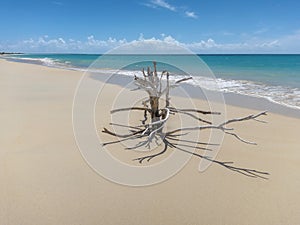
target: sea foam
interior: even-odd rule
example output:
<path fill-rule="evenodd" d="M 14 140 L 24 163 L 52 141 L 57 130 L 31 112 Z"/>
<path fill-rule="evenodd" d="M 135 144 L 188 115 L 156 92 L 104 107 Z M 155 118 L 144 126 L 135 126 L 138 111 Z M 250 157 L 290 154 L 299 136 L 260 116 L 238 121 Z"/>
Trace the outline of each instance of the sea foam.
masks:
<path fill-rule="evenodd" d="M 260 82 L 256 82 L 247 80 L 229 79 L 209 77 L 194 75 L 192 79 L 185 82 L 188 84 L 209 90 L 222 92 L 225 93 L 233 93 L 261 98 L 264 98 L 272 102 L 293 108 L 300 109 L 300 88 L 281 85 L 273 85 L 267 84 Z M 73 65 L 68 61 L 64 61 L 47 57 L 41 58 L 15 57 L 11 56 L 9 59 L 22 62 L 38 64 L 47 66 L 52 67 L 62 68 L 71 70 L 75 70 L 83 72 L 87 72 L 98 73 L 105 75 L 109 75 L 116 74 L 120 75 L 133 77 L 134 75 L 142 77 L 143 75 L 141 71 L 110 69 L 112 68 L 103 68 L 99 69 L 95 68 L 89 68 L 77 67 Z M 177 74 L 171 74 L 170 79 L 174 81 L 184 78 L 187 75 Z"/>

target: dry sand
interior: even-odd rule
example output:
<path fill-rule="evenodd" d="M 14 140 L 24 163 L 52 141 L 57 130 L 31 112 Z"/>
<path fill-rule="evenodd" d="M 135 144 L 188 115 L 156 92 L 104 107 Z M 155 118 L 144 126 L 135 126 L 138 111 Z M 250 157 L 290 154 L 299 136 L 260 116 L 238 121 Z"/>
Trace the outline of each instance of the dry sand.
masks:
<path fill-rule="evenodd" d="M 233 172 L 217 165 L 212 165 L 203 173 L 198 172 L 199 158 L 193 157 L 181 171 L 170 179 L 162 183 L 146 187 L 131 187 L 115 184 L 101 177 L 90 168 L 82 157 L 76 145 L 72 128 L 72 103 L 77 83 L 83 73 L 22 63 L 10 62 L 0 59 L 0 96 L 1 100 L 0 157 L 0 224 L 57 224 L 217 224 L 273 224 L 300 224 L 300 218 L 300 119 L 270 113 L 266 119 L 268 124 L 252 122 L 235 126 L 243 137 L 256 141 L 259 146 L 253 146 L 238 142 L 231 137 L 225 138 L 217 159 L 227 161 L 234 161 L 235 165 L 270 172 L 269 180 L 250 178 Z M 228 117 L 237 117 L 258 111 L 232 106 L 227 106 Z M 116 91 L 119 87 L 111 84 L 111 91 Z"/>

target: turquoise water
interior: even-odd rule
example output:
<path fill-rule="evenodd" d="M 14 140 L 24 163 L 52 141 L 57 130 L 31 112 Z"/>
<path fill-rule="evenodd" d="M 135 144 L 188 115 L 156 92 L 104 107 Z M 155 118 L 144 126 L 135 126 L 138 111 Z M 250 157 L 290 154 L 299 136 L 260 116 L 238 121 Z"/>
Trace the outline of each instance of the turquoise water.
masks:
<path fill-rule="evenodd" d="M 202 56 L 202 58 L 210 67 L 214 72 L 217 77 L 228 79 L 247 80 L 261 82 L 268 84 L 275 85 L 285 85 L 295 87 L 300 87 L 300 55 L 225 55 L 217 56 Z"/>
<path fill-rule="evenodd" d="M 198 55 L 207 65 L 216 77 L 216 81 L 219 86 L 217 91 L 237 93 L 247 95 L 265 98 L 274 102 L 291 107 L 300 108 L 300 55 Z M 102 55 L 95 54 L 24 54 L 11 57 L 15 60 L 20 60 L 25 62 L 41 64 L 48 66 L 82 70 L 86 69 L 96 60 Z M 141 68 L 149 66 L 149 56 L 143 55 L 107 55 L 93 65 L 93 69 L 105 71 L 112 69 L 120 69 L 120 65 L 132 64 L 125 68 L 124 75 L 133 75 L 136 71 L 140 71 Z M 198 63 L 194 60 L 195 56 L 185 55 L 159 55 L 150 57 L 154 59 L 158 62 L 162 62 L 168 58 L 172 58 L 176 67 L 176 61 L 183 63 L 193 71 L 194 79 L 189 82 L 193 85 L 198 85 L 204 88 L 211 89 L 216 89 L 211 85 L 211 80 L 204 76 Z M 158 63 L 158 68 L 162 68 L 171 71 L 175 77 L 184 75 L 182 71 L 176 69 L 175 67 Z M 133 61 L 142 63 L 131 64 Z"/>

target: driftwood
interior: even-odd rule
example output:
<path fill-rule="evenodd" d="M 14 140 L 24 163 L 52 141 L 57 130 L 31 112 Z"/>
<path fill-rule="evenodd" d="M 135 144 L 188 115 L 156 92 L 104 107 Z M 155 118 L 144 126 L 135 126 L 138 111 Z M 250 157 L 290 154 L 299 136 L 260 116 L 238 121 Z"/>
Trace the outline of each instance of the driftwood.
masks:
<path fill-rule="evenodd" d="M 103 145 L 108 145 L 123 142 L 127 140 L 141 140 L 138 144 L 134 146 L 126 148 L 126 150 L 132 150 L 141 147 L 148 147 L 150 150 L 150 143 L 159 139 L 162 141 L 163 148 L 160 152 L 133 159 L 141 163 L 152 160 L 152 159 L 164 154 L 170 148 L 188 153 L 200 158 L 210 161 L 232 171 L 251 177 L 267 179 L 269 173 L 256 170 L 233 166 L 233 162 L 226 162 L 215 160 L 197 153 L 191 151 L 188 149 L 198 149 L 208 151 L 212 150 L 208 147 L 219 144 L 206 143 L 183 139 L 183 136 L 189 132 L 215 129 L 219 130 L 225 134 L 233 137 L 238 140 L 247 144 L 256 145 L 256 143 L 244 139 L 234 132 L 234 128 L 229 128 L 228 126 L 235 123 L 246 121 L 252 121 L 265 122 L 258 119 L 259 117 L 267 115 L 266 111 L 244 117 L 231 119 L 216 125 L 211 122 L 200 117 L 199 114 L 208 115 L 220 115 L 220 112 L 205 111 L 197 109 L 178 109 L 170 106 L 170 89 L 175 87 L 179 84 L 188 80 L 192 79 L 192 77 L 187 77 L 176 81 L 171 85 L 169 79 L 170 75 L 168 71 L 162 71 L 159 76 L 156 67 L 156 62 L 153 62 L 153 71 L 148 67 L 146 72 L 142 69 L 143 78 L 135 76 L 134 79 L 137 87 L 147 92 L 149 96 L 148 100 L 143 102 L 143 107 L 135 107 L 116 109 L 112 110 L 111 113 L 118 113 L 124 111 L 132 111 L 134 110 L 143 111 L 144 115 L 141 125 L 136 126 L 132 126 L 110 123 L 110 125 L 118 126 L 128 128 L 128 134 L 119 134 L 109 130 L 107 128 L 103 128 L 102 132 L 120 138 L 116 141 L 103 143 Z M 183 114 L 195 120 L 195 121 L 204 123 L 206 125 L 187 127 L 182 127 L 171 131 L 165 132 L 163 130 L 170 116 L 177 114 Z M 159 105 L 160 98 L 165 95 L 165 106 L 161 109 Z M 151 122 L 146 124 L 149 114 Z M 164 76 L 166 81 L 164 86 L 163 81 Z M 183 142 L 179 144 L 178 141 Z"/>

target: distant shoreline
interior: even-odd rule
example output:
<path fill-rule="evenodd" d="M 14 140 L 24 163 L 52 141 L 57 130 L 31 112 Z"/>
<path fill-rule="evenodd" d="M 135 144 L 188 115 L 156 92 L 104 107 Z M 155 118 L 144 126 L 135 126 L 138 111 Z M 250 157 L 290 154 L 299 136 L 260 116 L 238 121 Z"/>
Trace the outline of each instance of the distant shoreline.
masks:
<path fill-rule="evenodd" d="M 18 54 L 23 54 L 25 53 L 17 52 L 0 52 L 0 55 L 18 55 L 16 54 L 20 55 Z"/>

